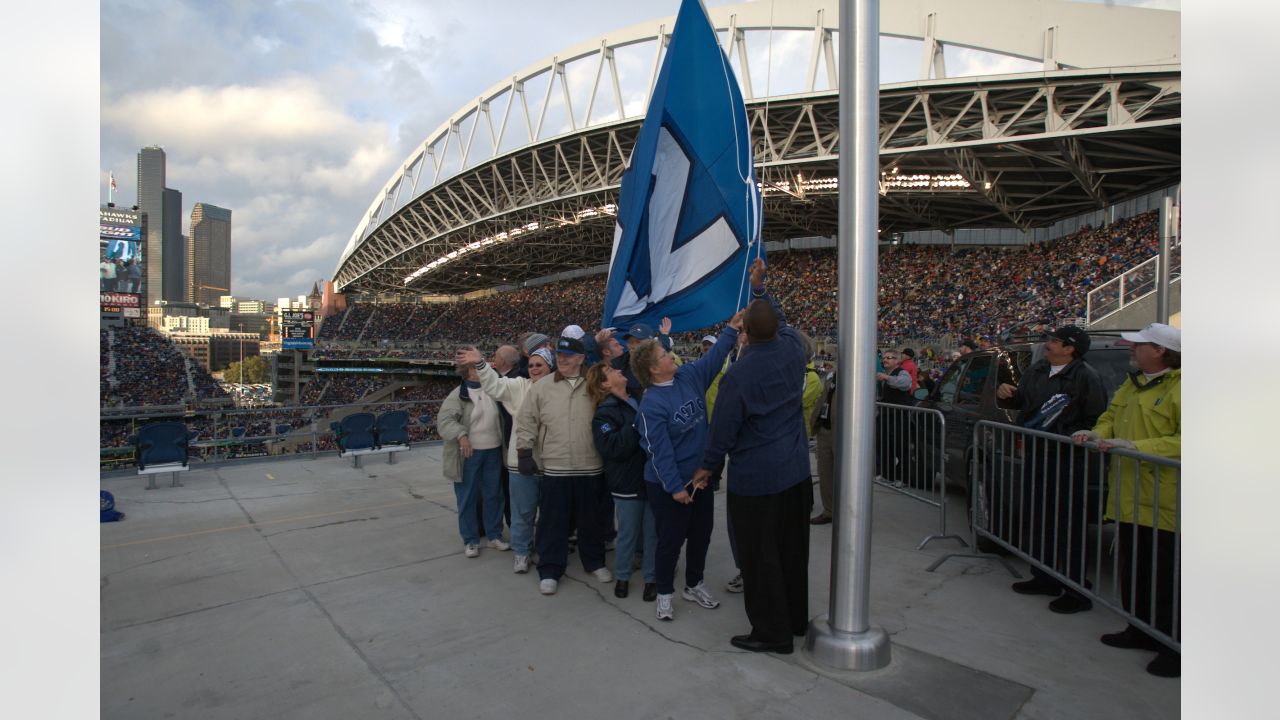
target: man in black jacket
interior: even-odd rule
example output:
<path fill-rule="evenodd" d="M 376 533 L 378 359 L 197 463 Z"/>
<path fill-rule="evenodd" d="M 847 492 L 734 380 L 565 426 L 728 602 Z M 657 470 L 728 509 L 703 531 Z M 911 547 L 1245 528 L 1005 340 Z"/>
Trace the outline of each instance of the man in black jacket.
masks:
<path fill-rule="evenodd" d="M 1081 449 L 1040 438 L 1028 439 L 1023 450 L 1024 545 L 1028 554 L 1061 572 L 1074 582 L 1086 586 L 1086 548 L 1088 476 L 1098 476 L 1099 468 L 1088 469 L 1087 455 Z M 1091 344 L 1088 334 L 1076 326 L 1063 326 L 1046 337 L 1044 357 L 1032 364 L 1023 374 L 1018 385 L 1000 384 L 996 394 L 1003 406 L 1019 408 L 1017 422 L 1020 426 L 1069 437 L 1078 430 L 1091 429 L 1107 406 L 1107 393 L 1098 373 L 1083 359 Z M 1014 584 L 1011 589 L 1022 594 L 1039 594 L 1058 597 L 1048 605 L 1053 612 L 1073 613 L 1091 609 L 1092 601 L 1033 565 L 1032 579 Z"/>

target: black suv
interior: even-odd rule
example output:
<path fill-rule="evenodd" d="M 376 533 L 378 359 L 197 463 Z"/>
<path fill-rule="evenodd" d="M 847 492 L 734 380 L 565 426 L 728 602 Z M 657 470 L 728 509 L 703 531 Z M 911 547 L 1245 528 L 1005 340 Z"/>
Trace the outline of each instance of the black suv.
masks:
<path fill-rule="evenodd" d="M 1021 338 L 996 347 L 972 352 L 954 361 L 930 393 L 919 400 L 918 407 L 938 409 L 945 418 L 946 453 L 945 468 L 947 488 L 962 488 L 970 511 L 973 498 L 969 485 L 970 471 L 974 453 L 973 431 L 976 423 L 984 420 L 1014 425 L 1018 411 L 1007 402 L 996 398 L 996 387 L 1005 383 L 1017 385 L 1024 371 L 1043 355 L 1043 341 Z M 1127 346 L 1120 345 L 1119 331 L 1090 332 L 1091 346 L 1084 359 L 1100 374 L 1109 399 L 1126 379 L 1130 368 L 1130 353 Z M 978 506 L 983 513 L 990 512 L 985 498 L 1002 496 L 1007 502 L 1018 494 L 1016 488 L 983 488 Z M 1090 487 L 1087 507 L 1096 508 L 1101 487 Z M 1021 463 L 1015 458 L 979 458 L 980 461 Z M 979 537 L 979 550 L 998 551 L 995 546 Z M 999 511 L 1004 518 L 1016 518 L 1017 508 L 1005 508 Z M 1020 476 L 1014 467 L 1000 476 L 1011 478 Z"/>
<path fill-rule="evenodd" d="M 996 398 L 996 388 L 1003 383 L 1017 385 L 1024 370 L 1043 355 L 1043 344 L 1040 340 L 1020 339 L 993 348 L 971 352 L 952 363 L 933 390 L 917 404 L 921 407 L 938 409 L 943 415 L 946 423 L 946 477 L 949 486 L 960 487 L 969 493 L 968 480 L 972 454 L 974 424 L 983 420 L 1015 424 L 1017 409 Z M 1090 332 L 1091 346 L 1084 358 L 1100 375 L 1110 397 L 1126 378 L 1130 367 L 1130 354 L 1128 348 L 1119 344 L 1119 331 Z"/>

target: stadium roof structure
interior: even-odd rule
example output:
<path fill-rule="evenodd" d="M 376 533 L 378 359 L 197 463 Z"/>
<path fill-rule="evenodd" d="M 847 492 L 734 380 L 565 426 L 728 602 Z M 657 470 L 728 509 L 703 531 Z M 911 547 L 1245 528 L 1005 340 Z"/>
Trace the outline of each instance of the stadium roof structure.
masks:
<path fill-rule="evenodd" d="M 1037 228 L 1181 182 L 1180 13 L 1050 0 L 970 0 L 941 4 L 920 0 L 882 3 L 881 37 L 921 41 L 920 80 L 880 86 L 881 233 L 968 228 Z M 674 20 L 666 17 L 570 47 L 495 84 L 430 134 L 381 189 L 360 219 L 333 275 L 341 292 L 411 294 L 471 292 L 608 262 L 620 183 Z M 744 91 L 763 199 L 765 239 L 834 235 L 838 227 L 837 0 L 798 0 L 786 3 L 751 3 L 713 8 L 709 12 Z M 947 78 L 943 51 L 947 46 L 980 50 L 1038 63 L 1042 71 Z M 770 39 L 777 30 L 806 33 L 808 63 L 785 62 Z M 772 82 L 780 72 L 794 76 L 775 85 L 786 93 L 761 93 L 751 74 L 763 70 Z"/>

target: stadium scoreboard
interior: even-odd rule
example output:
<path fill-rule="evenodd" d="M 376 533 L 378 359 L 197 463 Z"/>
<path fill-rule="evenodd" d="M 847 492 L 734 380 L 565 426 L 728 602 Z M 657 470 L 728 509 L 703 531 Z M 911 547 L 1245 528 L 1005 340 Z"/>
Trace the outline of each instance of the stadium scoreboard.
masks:
<path fill-rule="evenodd" d="M 314 324 L 315 312 L 310 310 L 281 310 L 281 336 L 283 349 L 312 349 L 314 344 Z"/>

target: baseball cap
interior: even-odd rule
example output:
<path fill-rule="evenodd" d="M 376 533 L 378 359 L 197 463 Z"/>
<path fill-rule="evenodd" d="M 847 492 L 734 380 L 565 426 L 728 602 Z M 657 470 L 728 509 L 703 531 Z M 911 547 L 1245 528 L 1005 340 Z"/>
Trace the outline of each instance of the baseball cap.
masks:
<path fill-rule="evenodd" d="M 578 325 L 572 324 L 565 327 L 561 334 L 562 337 L 569 337 L 580 340 L 584 338 L 586 332 Z"/>
<path fill-rule="evenodd" d="M 975 350 L 979 349 L 977 344 L 974 340 L 970 339 L 965 339 L 961 344 L 962 346 Z"/>
<path fill-rule="evenodd" d="M 556 345 L 556 352 L 566 354 L 585 354 L 585 349 L 583 342 L 579 339 L 567 336 L 562 336 L 558 341 Z"/>
<path fill-rule="evenodd" d="M 1132 343 L 1152 343 L 1176 352 L 1181 352 L 1181 330 L 1163 323 L 1150 323 L 1139 332 L 1121 332 L 1121 338 Z"/>
<path fill-rule="evenodd" d="M 653 329 L 648 325 L 644 323 L 636 323 L 628 328 L 622 335 L 624 339 L 628 337 L 633 337 L 639 340 L 646 340 L 654 337 Z"/>
<path fill-rule="evenodd" d="M 712 335 L 705 335 L 701 340 L 701 342 L 708 342 L 714 344 L 717 342 L 717 337 Z"/>
<path fill-rule="evenodd" d="M 1070 345 L 1075 348 L 1077 357 L 1085 354 L 1090 349 L 1091 341 L 1087 333 L 1078 327 L 1068 325 L 1056 329 L 1048 334 L 1047 337 L 1053 337 L 1058 339 L 1065 345 Z"/>
<path fill-rule="evenodd" d="M 546 348 L 537 348 L 530 354 L 540 356 L 550 368 L 555 368 L 555 360 L 552 352 Z"/>
<path fill-rule="evenodd" d="M 529 335 L 525 340 L 524 345 L 525 354 L 530 354 L 539 346 L 547 342 L 550 338 L 546 335 L 535 332 Z"/>

